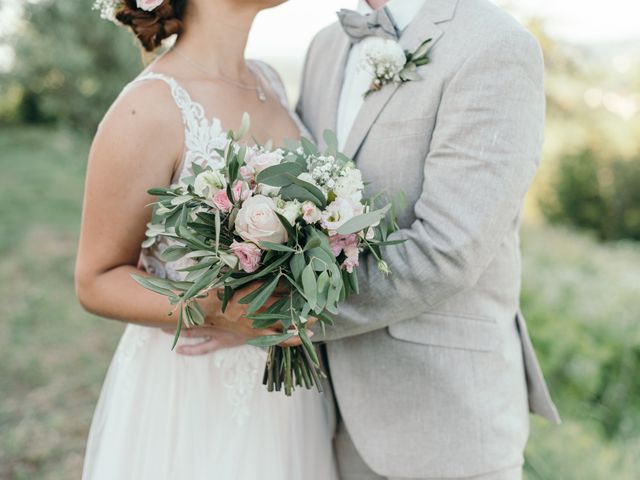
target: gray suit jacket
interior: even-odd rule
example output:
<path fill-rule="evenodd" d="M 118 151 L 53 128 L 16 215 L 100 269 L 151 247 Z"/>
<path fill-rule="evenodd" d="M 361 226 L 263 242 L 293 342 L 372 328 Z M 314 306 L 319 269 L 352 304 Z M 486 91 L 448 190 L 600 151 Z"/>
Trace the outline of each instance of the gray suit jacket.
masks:
<path fill-rule="evenodd" d="M 388 85 L 366 99 L 348 139 L 344 153 L 354 158 L 368 185 L 368 195 L 383 191 L 393 196 L 403 191 L 408 202 L 399 212 L 400 230 L 393 237 L 406 239 L 405 243 L 383 251 L 393 273 L 386 279 L 378 273 L 373 257 L 362 258 L 359 276 L 361 293 L 342 305 L 335 326 L 327 329 L 326 342 L 334 390 L 343 420 L 365 462 L 380 475 L 402 477 L 468 477 L 520 464 L 528 433 L 528 410 L 560 422 L 536 359 L 519 306 L 521 268 L 518 235 L 522 202 L 540 161 L 544 119 L 543 60 L 537 41 L 508 15 L 486 0 L 429 0 L 402 34 L 400 43 L 412 51 L 424 40 L 431 37 L 430 63 L 419 70 L 424 79 L 399 85 Z M 317 34 L 308 52 L 298 112 L 317 140 L 326 128 L 335 129 L 337 107 L 350 41 L 336 23 Z"/>

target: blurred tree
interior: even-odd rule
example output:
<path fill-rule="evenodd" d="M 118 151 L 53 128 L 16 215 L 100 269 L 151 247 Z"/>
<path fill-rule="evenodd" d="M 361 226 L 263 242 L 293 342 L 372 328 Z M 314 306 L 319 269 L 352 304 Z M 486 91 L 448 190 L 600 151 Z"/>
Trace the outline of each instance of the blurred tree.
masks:
<path fill-rule="evenodd" d="M 92 2 L 64 2 L 48 1 L 34 3 L 24 2 L 24 20 L 11 42 L 15 51 L 15 63 L 13 69 L 0 77 L 3 94 L 11 91 L 17 106 L 16 120 L 27 123 L 48 122 L 61 122 L 86 131 L 93 130 L 109 105 L 127 81 L 135 76 L 142 66 L 139 50 L 128 33 L 109 22 L 100 19 L 98 12 L 92 10 Z"/>
<path fill-rule="evenodd" d="M 540 204 L 542 211 L 548 219 L 555 223 L 566 223 L 592 232 L 603 241 L 625 239 L 640 240 L 640 158 L 625 159 L 617 158 L 612 159 L 593 149 L 585 149 L 579 153 L 563 157 L 559 163 L 551 184 L 547 191 L 547 196 L 541 197 Z"/>

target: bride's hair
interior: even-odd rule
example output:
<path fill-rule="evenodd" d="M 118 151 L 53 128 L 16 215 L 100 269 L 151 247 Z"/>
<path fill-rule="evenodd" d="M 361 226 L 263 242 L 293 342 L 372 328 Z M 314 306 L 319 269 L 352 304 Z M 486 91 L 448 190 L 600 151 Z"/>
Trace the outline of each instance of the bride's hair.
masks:
<path fill-rule="evenodd" d="M 138 8 L 136 0 L 124 0 L 121 7 L 117 10 L 116 15 L 117 20 L 123 24 L 129 26 L 141 43 L 145 50 L 149 52 L 153 51 L 160 46 L 162 40 L 172 35 L 181 33 L 183 26 L 183 18 L 187 0 L 165 0 L 156 8 L 152 11 L 146 11 Z"/>

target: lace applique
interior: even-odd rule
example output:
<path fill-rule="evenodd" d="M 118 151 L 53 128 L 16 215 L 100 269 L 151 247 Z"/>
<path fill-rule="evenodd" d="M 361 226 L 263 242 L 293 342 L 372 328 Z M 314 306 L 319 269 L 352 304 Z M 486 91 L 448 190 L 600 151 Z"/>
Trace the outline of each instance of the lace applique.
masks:
<path fill-rule="evenodd" d="M 118 371 L 124 373 L 124 384 L 125 388 L 130 388 L 131 384 L 131 376 L 126 374 L 129 370 L 128 366 L 135 357 L 138 351 L 145 345 L 155 332 L 155 329 L 138 325 L 129 324 L 126 328 L 121 338 L 115 353 L 114 358 L 119 365 Z"/>
<path fill-rule="evenodd" d="M 239 425 L 243 425 L 250 416 L 251 412 L 248 403 L 256 387 L 262 384 L 260 375 L 263 370 L 266 359 L 266 351 L 252 346 L 242 346 L 218 351 L 214 354 L 214 365 L 222 370 L 227 399 L 233 408 L 232 416 Z"/>
<path fill-rule="evenodd" d="M 211 122 L 207 119 L 204 108 L 200 103 L 193 101 L 187 91 L 183 88 L 172 78 L 162 74 L 149 72 L 140 76 L 134 81 L 141 81 L 149 79 L 160 79 L 169 85 L 173 97 L 182 114 L 185 130 L 185 154 L 183 171 L 179 178 L 184 176 L 185 171 L 191 171 L 193 163 L 210 166 L 216 169 L 224 168 L 224 160 L 215 149 L 223 149 L 226 145 L 227 137 L 218 118 L 213 118 Z"/>

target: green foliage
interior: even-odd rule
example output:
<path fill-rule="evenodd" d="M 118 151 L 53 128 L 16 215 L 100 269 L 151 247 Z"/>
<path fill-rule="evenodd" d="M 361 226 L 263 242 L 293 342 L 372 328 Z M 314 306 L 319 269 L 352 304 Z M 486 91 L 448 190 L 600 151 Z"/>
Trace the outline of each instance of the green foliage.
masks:
<path fill-rule="evenodd" d="M 619 159 L 610 160 L 590 148 L 576 155 L 569 155 L 562 159 L 552 180 L 548 195 L 541 199 L 541 210 L 552 222 L 569 224 L 593 232 L 600 240 L 614 240 L 626 238 L 640 241 L 640 164 L 640 157 L 629 160 Z"/>
<path fill-rule="evenodd" d="M 638 320 L 640 273 L 640 248 L 633 243 L 600 245 L 587 237 L 559 229 L 526 228 L 522 233 L 523 249 L 523 310 L 552 392 L 566 423 L 556 428 L 536 421 L 527 454 L 531 479 L 626 479 L 637 478 L 640 471 L 640 458 L 637 453 L 640 442 L 640 404 L 635 400 L 640 394 L 640 327 Z"/>
<path fill-rule="evenodd" d="M 2 104 L 10 105 L 0 110 L 4 121 L 32 123 L 61 122 L 86 131 L 92 131 L 126 82 L 134 77 L 142 66 L 139 50 L 130 35 L 122 28 L 100 19 L 98 12 L 92 10 L 92 1 L 64 2 L 47 0 L 42 2 L 24 2 L 26 20 L 10 43 L 14 44 L 16 62 L 12 71 L 0 77 Z"/>

